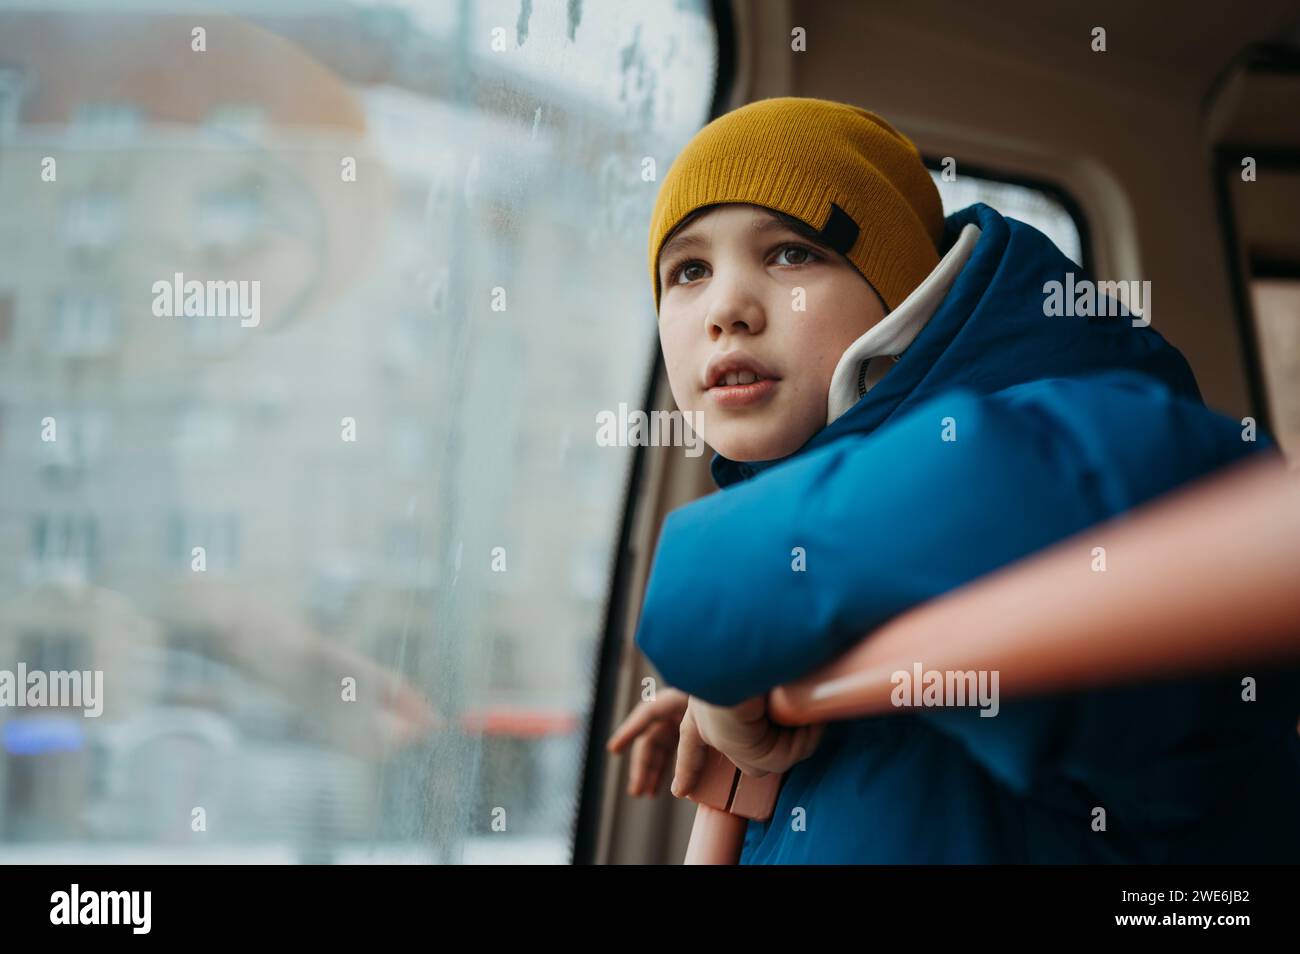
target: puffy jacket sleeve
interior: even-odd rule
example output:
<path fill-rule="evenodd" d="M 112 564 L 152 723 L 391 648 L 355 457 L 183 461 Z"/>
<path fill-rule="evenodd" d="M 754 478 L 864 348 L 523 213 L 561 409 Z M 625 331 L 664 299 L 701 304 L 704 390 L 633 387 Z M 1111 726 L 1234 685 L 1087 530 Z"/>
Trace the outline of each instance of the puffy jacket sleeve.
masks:
<path fill-rule="evenodd" d="M 662 528 L 635 641 L 669 683 L 713 704 L 732 705 L 803 675 L 824 663 L 897 614 L 1260 448 L 1241 440 L 1238 424 L 1174 394 L 1154 379 L 1124 371 L 1087 378 L 1041 380 L 985 396 L 957 389 L 933 399 L 869 435 L 845 437 L 670 513 Z M 1022 758 L 1044 744 L 1042 720 L 1032 707 L 1004 707 L 1001 723 L 1002 738 L 975 731 L 994 759 Z"/>
<path fill-rule="evenodd" d="M 849 438 L 790 460 L 755 479 L 683 507 L 668 517 L 659 542 L 636 642 L 671 684 L 715 704 L 731 705 L 803 675 L 832 658 L 897 613 L 1272 444 L 1243 442 L 1240 425 L 1137 374 L 1112 373 L 1092 378 L 1040 381 L 983 397 L 958 390 L 934 399 L 868 437 Z M 1170 834 L 1196 829 L 1206 812 L 1239 799 L 1244 784 L 1288 798 L 1300 780 L 1296 723 L 1300 710 L 1300 669 L 1248 672 L 1258 682 L 1256 702 L 1243 702 L 1240 673 L 1150 687 L 1125 687 L 1005 701 L 996 718 L 981 718 L 976 708 L 916 710 L 922 723 L 954 740 L 985 771 L 1017 796 L 1054 785 L 1056 804 L 1106 807 L 1116 828 L 1133 825 Z M 1279 818 L 1277 807 L 1260 805 L 1251 814 Z M 1294 834 L 1280 850 L 1300 850 L 1300 825 Z"/>

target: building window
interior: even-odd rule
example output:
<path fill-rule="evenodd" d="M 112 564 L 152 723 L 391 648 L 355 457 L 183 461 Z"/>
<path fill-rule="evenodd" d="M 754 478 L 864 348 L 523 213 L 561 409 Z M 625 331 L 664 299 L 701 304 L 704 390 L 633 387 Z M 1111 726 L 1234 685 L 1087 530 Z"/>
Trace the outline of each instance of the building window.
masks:
<path fill-rule="evenodd" d="M 59 672 L 85 671 L 88 667 L 87 641 L 84 637 L 64 631 L 38 631 L 25 633 L 20 638 L 19 660 L 25 663 L 29 671 Z"/>
<path fill-rule="evenodd" d="M 64 233 L 69 250 L 78 256 L 95 256 L 104 254 L 120 243 L 125 215 L 125 197 L 119 192 L 107 189 L 94 188 L 82 190 L 70 197 L 64 208 Z"/>
<path fill-rule="evenodd" d="M 246 104 L 224 104 L 214 107 L 208 115 L 205 124 L 207 128 L 217 134 L 232 136 L 244 139 L 257 139 L 265 132 L 267 125 L 265 110 L 259 104 L 250 103 Z"/>
<path fill-rule="evenodd" d="M 75 137 L 78 145 L 112 146 L 129 144 L 137 135 L 142 125 L 143 110 L 135 104 L 123 102 L 84 102 L 75 107 L 68 131 Z"/>
<path fill-rule="evenodd" d="M 193 355 L 212 357 L 226 354 L 234 350 L 245 339 L 241 338 L 241 321 L 235 317 L 186 316 L 181 319 L 186 349 Z"/>
<path fill-rule="evenodd" d="M 66 357 L 93 357 L 108 354 L 116 348 L 118 337 L 117 316 L 112 302 L 100 293 L 60 292 L 55 299 L 47 339 L 48 348 L 54 354 Z"/>
<path fill-rule="evenodd" d="M 89 515 L 65 513 L 40 513 L 34 518 L 32 543 L 34 568 L 39 579 L 64 580 L 74 582 L 85 582 L 91 578 L 98 556 L 98 524 L 96 518 Z"/>
<path fill-rule="evenodd" d="M 81 477 L 101 456 L 108 430 L 108 413 L 102 409 L 83 408 L 59 410 L 50 415 L 55 421 L 55 440 L 41 441 L 39 447 L 40 463 L 47 479 L 55 483 Z"/>

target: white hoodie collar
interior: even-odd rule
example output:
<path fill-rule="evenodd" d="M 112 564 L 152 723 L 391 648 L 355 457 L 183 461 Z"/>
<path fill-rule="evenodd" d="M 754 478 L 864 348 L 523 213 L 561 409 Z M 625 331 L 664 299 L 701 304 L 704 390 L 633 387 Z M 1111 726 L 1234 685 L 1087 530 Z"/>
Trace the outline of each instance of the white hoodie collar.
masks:
<path fill-rule="evenodd" d="M 957 240 L 932 271 L 898 307 L 849 346 L 841 357 L 833 374 L 828 396 L 828 425 L 859 401 L 883 375 L 884 363 L 879 361 L 873 374 L 867 374 L 872 357 L 891 356 L 895 360 L 913 341 L 937 309 L 967 261 L 981 234 L 980 228 L 971 222 L 963 228 Z"/>

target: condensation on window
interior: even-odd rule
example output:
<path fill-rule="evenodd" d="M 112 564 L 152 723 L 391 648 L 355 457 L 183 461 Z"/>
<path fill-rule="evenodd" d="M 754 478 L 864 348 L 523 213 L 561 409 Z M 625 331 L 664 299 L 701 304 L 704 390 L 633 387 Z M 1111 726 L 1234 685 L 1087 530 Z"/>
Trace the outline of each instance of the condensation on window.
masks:
<path fill-rule="evenodd" d="M 77 707 L 0 708 L 0 861 L 566 861 L 569 856 L 598 644 L 632 450 L 596 446 L 597 414 L 642 400 L 657 336 L 644 252 L 654 194 L 675 153 L 707 119 L 717 66 L 716 35 L 706 0 L 629 3 L 324 0 L 215 2 L 199 17 L 180 0 L 85 0 L 74 4 L 6 3 L 0 13 L 0 303 L 0 468 L 0 671 L 66 657 L 103 676 L 102 716 L 87 719 Z"/>

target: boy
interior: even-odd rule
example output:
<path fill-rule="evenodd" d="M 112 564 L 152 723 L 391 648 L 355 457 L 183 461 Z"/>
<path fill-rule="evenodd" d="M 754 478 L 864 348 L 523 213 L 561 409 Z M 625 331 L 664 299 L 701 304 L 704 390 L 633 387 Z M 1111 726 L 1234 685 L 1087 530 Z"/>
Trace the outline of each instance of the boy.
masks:
<path fill-rule="evenodd" d="M 944 218 L 939 198 L 913 144 L 876 115 L 848 105 L 800 97 L 754 102 L 706 125 L 675 161 L 660 190 L 650 228 L 650 265 L 666 367 L 678 408 L 702 412 L 702 436 L 716 450 L 711 473 L 722 491 L 672 512 L 663 525 L 636 639 L 674 691 L 623 725 L 611 749 L 641 734 L 660 755 L 632 783 L 653 792 L 671 737 L 661 717 L 683 711 L 674 793 L 689 793 L 708 743 L 749 773 L 787 772 L 772 819 L 749 823 L 741 863 L 1127 862 L 1300 860 L 1300 695 L 1294 673 L 1255 672 L 1258 702 L 1243 701 L 1240 675 L 1005 701 L 992 719 L 975 708 L 930 708 L 793 730 L 766 720 L 765 693 L 824 664 L 898 613 L 1271 445 L 1244 440 L 1238 423 L 1205 409 L 1187 362 L 1157 333 L 1135 317 L 1055 317 L 1045 304 L 1047 288 L 1079 270 L 1038 231 L 978 204 Z"/>

